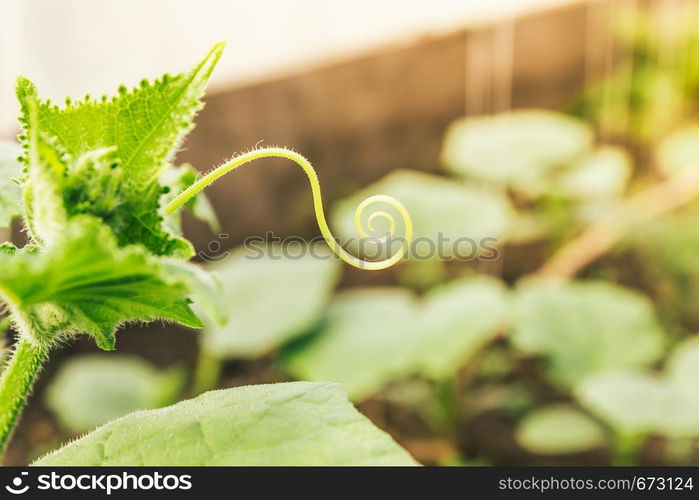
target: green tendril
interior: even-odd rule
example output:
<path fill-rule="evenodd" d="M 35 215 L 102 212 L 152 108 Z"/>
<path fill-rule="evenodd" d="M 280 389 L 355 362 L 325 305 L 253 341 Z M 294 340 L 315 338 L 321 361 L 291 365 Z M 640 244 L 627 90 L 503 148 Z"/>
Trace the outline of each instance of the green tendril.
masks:
<path fill-rule="evenodd" d="M 293 161 L 303 169 L 309 180 L 312 192 L 315 216 L 322 235 L 326 242 L 334 253 L 342 260 L 348 264 L 360 269 L 369 270 L 380 270 L 390 267 L 402 259 L 409 247 L 413 232 L 412 221 L 409 214 L 404 205 L 394 198 L 387 195 L 377 195 L 366 198 L 357 208 L 354 215 L 354 224 L 357 231 L 362 238 L 368 236 L 361 223 L 363 213 L 371 205 L 378 203 L 387 204 L 397 211 L 400 216 L 404 226 L 405 234 L 404 243 L 398 251 L 386 259 L 379 261 L 366 261 L 356 257 L 349 253 L 338 243 L 330 230 L 325 217 L 322 201 L 320 184 L 316 173 L 310 162 L 302 155 L 294 151 L 284 148 L 271 147 L 253 150 L 235 157 L 202 177 L 182 192 L 165 207 L 165 213 L 170 214 L 182 206 L 190 199 L 212 183 L 227 173 L 249 162 L 263 158 L 283 158 Z M 383 218 L 387 220 L 390 234 L 395 231 L 396 222 L 393 216 L 388 212 L 381 210 L 371 214 L 367 221 L 367 226 L 370 231 L 374 231 L 373 221 L 377 218 Z M 378 242 L 385 241 L 386 235 L 382 238 L 373 240 Z"/>

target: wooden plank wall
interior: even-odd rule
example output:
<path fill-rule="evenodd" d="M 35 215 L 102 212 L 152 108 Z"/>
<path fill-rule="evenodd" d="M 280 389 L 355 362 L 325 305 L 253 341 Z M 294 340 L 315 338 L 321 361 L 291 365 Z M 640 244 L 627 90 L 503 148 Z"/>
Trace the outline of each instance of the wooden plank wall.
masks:
<path fill-rule="evenodd" d="M 317 168 L 329 208 L 333 200 L 374 181 L 397 167 L 436 172 L 442 138 L 448 124 L 466 113 L 477 114 L 526 107 L 561 108 L 578 93 L 584 81 L 586 17 L 588 6 L 574 5 L 551 11 L 391 48 L 301 74 L 212 94 L 179 158 L 205 171 L 233 154 L 258 144 L 290 146 L 307 156 Z M 281 235 L 311 236 L 317 233 L 307 181 L 298 168 L 282 160 L 264 160 L 227 176 L 207 190 L 222 220 L 224 233 L 230 236 L 220 242 L 224 248 L 239 245 L 244 237 L 273 231 Z M 187 229 L 199 248 L 205 248 L 213 236 L 199 224 L 189 222 Z"/>

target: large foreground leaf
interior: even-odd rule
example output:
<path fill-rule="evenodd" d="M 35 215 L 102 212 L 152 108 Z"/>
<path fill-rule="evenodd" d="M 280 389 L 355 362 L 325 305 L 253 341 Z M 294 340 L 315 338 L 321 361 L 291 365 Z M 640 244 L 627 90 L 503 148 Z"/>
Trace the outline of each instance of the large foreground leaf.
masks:
<path fill-rule="evenodd" d="M 375 427 L 348 402 L 341 387 L 335 384 L 298 382 L 280 384 L 251 386 L 208 392 L 196 398 L 162 409 L 134 413 L 108 424 L 37 461 L 35 465 L 349 465 L 410 465 L 416 462 L 385 433 Z"/>

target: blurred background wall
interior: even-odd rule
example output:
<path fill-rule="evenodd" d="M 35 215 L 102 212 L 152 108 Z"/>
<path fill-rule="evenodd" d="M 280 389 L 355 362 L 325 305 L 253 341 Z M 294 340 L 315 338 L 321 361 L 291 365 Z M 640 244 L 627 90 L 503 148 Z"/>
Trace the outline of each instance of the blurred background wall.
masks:
<path fill-rule="evenodd" d="M 213 87 L 239 85 L 285 74 L 294 74 L 340 58 L 349 58 L 385 45 L 411 43 L 423 36 L 444 33 L 464 26 L 504 19 L 529 11 L 572 2 L 568 0 L 440 0 L 429 2 L 380 1 L 364 0 L 325 2 L 321 0 L 300 0 L 293 2 L 258 0 L 254 2 L 211 0 L 192 2 L 184 0 L 126 0 L 115 2 L 104 0 L 0 0 L 0 130 L 4 136 L 13 132 L 15 112 L 12 88 L 15 75 L 24 74 L 39 84 L 43 94 L 55 98 L 112 92 L 115 81 L 135 82 L 147 74 L 154 75 L 188 65 L 216 40 L 230 39 L 230 46 L 214 77 Z"/>
<path fill-rule="evenodd" d="M 643 0 L 523 0 L 404 2 L 391 0 L 381 1 L 323 2 L 318 0 L 235 2 L 217 0 L 179 1 L 0 0 L 0 136 L 10 138 L 17 132 L 14 76 L 24 74 L 37 84 L 41 94 L 61 102 L 64 97 L 115 92 L 115 82 L 136 83 L 142 76 L 183 70 L 217 40 L 229 39 L 228 47 L 214 75 L 205 107 L 178 157 L 205 171 L 233 154 L 259 144 L 281 144 L 304 152 L 318 168 L 328 204 L 400 167 L 433 172 L 439 168 L 439 152 L 447 125 L 461 116 L 488 114 L 515 108 L 541 107 L 559 109 L 570 103 L 585 85 L 610 70 L 620 56 L 607 26 L 617 10 L 635 5 Z M 245 236 L 261 235 L 268 231 L 305 236 L 315 235 L 310 198 L 303 176 L 283 162 L 272 161 L 227 177 L 208 190 L 227 236 L 221 243 L 224 248 L 238 245 Z M 198 247 L 204 249 L 215 236 L 202 224 L 187 220 L 186 230 Z"/>

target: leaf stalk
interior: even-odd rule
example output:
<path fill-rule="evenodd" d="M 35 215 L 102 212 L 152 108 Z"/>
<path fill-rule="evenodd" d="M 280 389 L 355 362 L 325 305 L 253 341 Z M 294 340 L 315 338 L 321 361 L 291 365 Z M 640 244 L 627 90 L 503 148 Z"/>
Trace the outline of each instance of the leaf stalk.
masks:
<path fill-rule="evenodd" d="M 36 345 L 25 339 L 20 338 L 17 343 L 15 349 L 10 358 L 0 379 L 0 453 L 3 453 L 15 428 L 20 415 L 49 350 L 48 346 Z"/>

